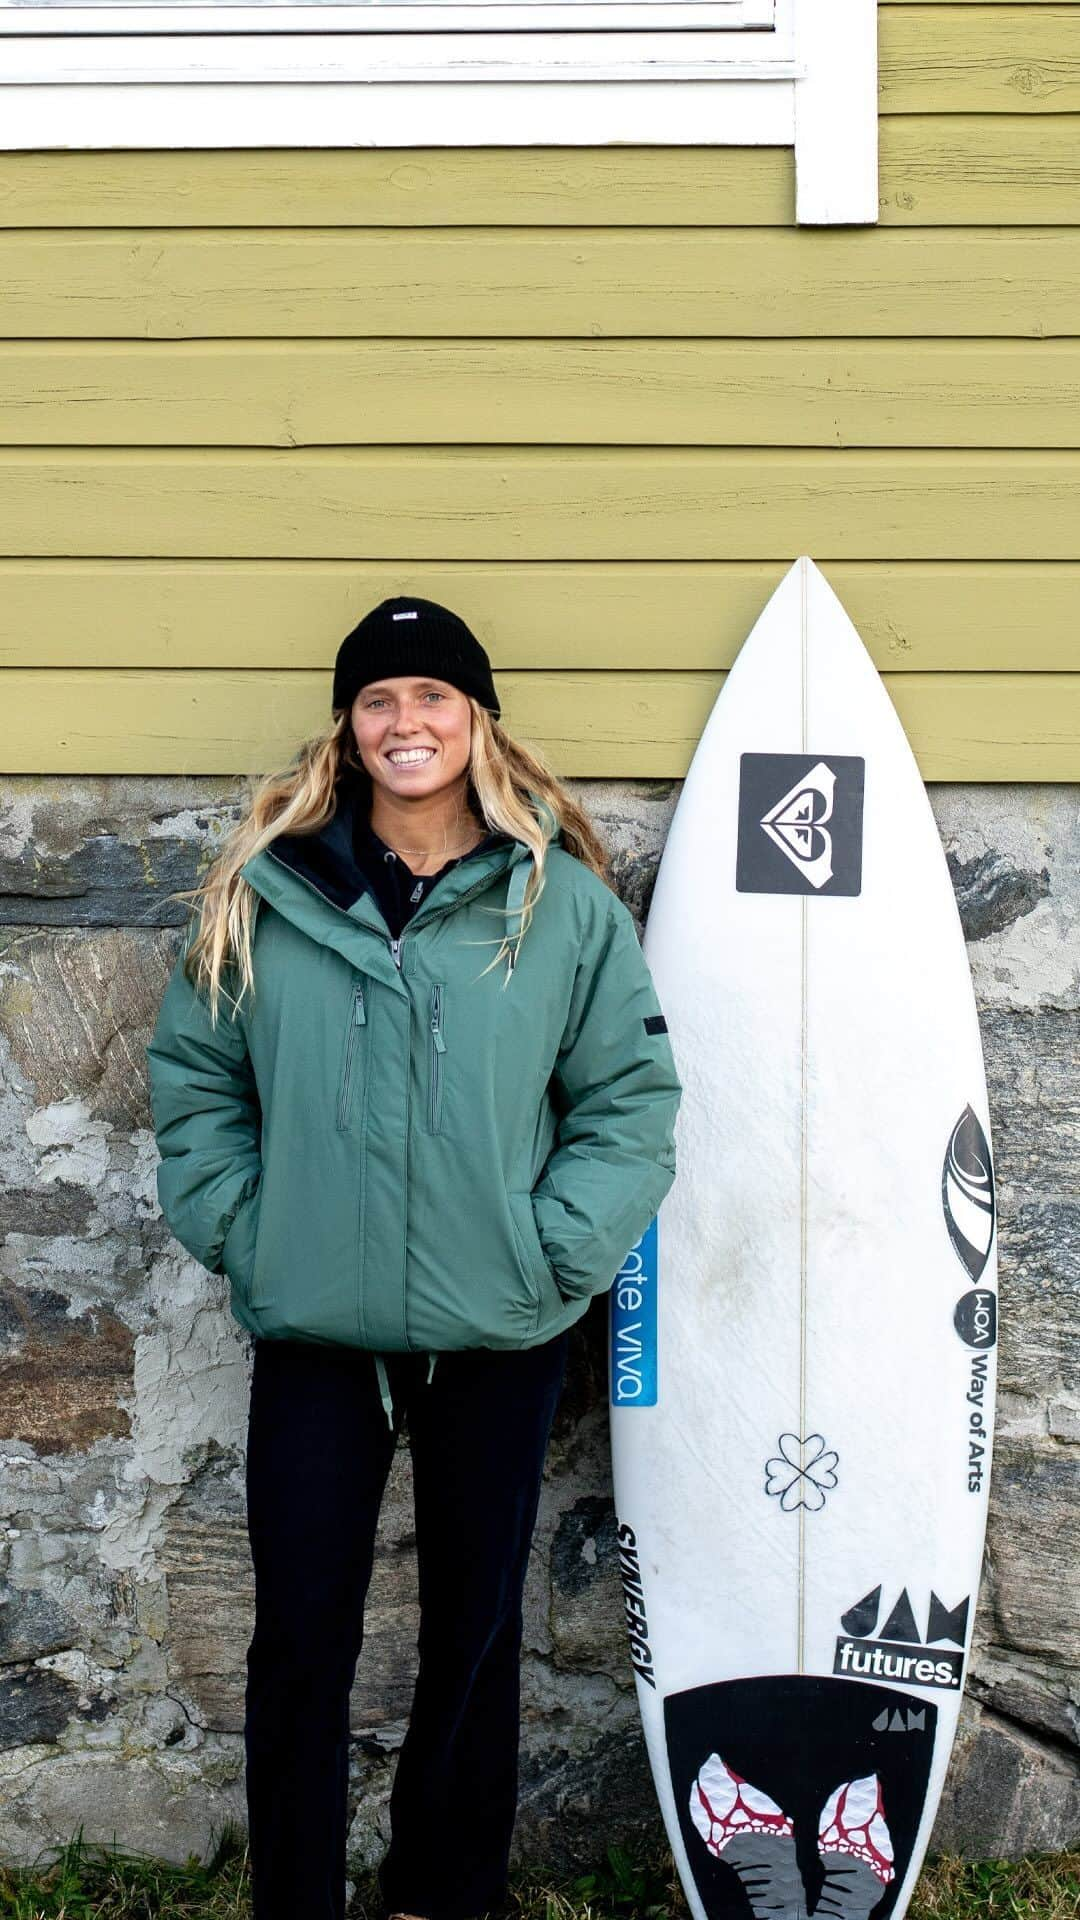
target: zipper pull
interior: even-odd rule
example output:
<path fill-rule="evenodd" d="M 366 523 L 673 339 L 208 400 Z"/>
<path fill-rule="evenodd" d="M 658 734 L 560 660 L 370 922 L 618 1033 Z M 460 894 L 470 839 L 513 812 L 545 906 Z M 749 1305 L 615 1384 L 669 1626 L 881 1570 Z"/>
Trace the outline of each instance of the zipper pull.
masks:
<path fill-rule="evenodd" d="M 436 986 L 433 990 L 432 1000 L 433 1010 L 430 1025 L 436 1051 L 443 1054 L 446 1050 L 446 1046 L 441 1029 L 441 990 Z"/>
<path fill-rule="evenodd" d="M 357 1026 L 365 1024 L 366 1016 L 363 987 L 357 984 L 354 1000 L 354 1022 Z"/>
<path fill-rule="evenodd" d="M 401 942 L 400 937 L 396 939 L 390 938 L 390 944 L 391 952 L 395 964 L 399 970 L 401 966 L 400 953 L 400 948 Z"/>

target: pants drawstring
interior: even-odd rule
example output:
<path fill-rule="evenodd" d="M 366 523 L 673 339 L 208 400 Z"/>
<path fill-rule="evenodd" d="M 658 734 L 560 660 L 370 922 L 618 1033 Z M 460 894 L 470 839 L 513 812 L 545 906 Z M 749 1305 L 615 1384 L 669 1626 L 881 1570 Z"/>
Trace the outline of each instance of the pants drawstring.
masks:
<path fill-rule="evenodd" d="M 381 1353 L 376 1352 L 374 1357 L 377 1376 L 380 1387 L 380 1397 L 391 1431 L 393 1430 L 393 1408 L 392 1397 L 386 1367 Z"/>
<path fill-rule="evenodd" d="M 380 1390 L 380 1397 L 391 1431 L 393 1431 L 393 1404 L 388 1375 L 382 1354 L 377 1351 L 374 1355 L 376 1372 Z M 429 1352 L 428 1359 L 427 1385 L 430 1385 L 438 1356 L 436 1352 Z"/>

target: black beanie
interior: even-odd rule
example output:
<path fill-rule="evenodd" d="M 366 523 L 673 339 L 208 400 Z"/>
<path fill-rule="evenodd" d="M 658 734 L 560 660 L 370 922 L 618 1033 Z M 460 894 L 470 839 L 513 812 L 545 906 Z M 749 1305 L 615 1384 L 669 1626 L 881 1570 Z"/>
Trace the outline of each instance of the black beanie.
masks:
<path fill-rule="evenodd" d="M 498 719 L 501 711 L 486 651 L 462 619 L 443 606 L 416 596 L 386 598 L 369 612 L 342 641 L 335 660 L 332 707 L 350 709 L 361 688 L 377 678 L 425 674 L 444 681 L 473 696 Z"/>

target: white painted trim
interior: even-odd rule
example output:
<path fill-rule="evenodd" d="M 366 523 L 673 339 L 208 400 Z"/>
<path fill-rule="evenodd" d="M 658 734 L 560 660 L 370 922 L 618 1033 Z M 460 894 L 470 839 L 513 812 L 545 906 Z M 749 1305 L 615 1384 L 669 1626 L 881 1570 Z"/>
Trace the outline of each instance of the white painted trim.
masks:
<path fill-rule="evenodd" d="M 413 80 L 514 81 L 564 81 L 584 79 L 688 79 L 786 81 L 797 77 L 794 61 L 767 57 L 761 43 L 772 35 L 740 34 L 735 49 L 727 32 L 669 32 L 659 33 L 480 33 L 280 36 L 209 36 L 185 44 L 195 50 L 181 60 L 171 48 L 167 84 L 227 83 L 276 84 L 361 82 L 365 85 Z M 163 62 L 155 39 L 136 36 L 66 39 L 63 48 L 63 84 L 73 86 L 112 84 L 149 85 L 162 83 Z M 30 37 L 3 43 L 4 80 L 11 86 L 56 84 L 53 43 Z"/>
<path fill-rule="evenodd" d="M 685 26 L 725 30 L 772 29 L 777 0 L 370 0 L 368 5 L 338 4 L 338 0 L 304 0 L 304 5 L 277 5 L 271 0 L 244 5 L 176 5 L 167 0 L 152 0 L 147 4 L 115 5 L 112 0 L 72 6 L 45 0 L 0 0 L 0 35 L 82 36 L 107 33 L 164 36 L 234 33 L 268 37 L 278 33 L 366 33 L 442 31 L 601 29 L 648 26 L 656 30 Z"/>
<path fill-rule="evenodd" d="M 876 223 L 878 216 L 878 140 L 876 0 L 797 0 L 795 18 L 796 54 L 804 73 L 795 90 L 796 218 L 799 224 Z"/>
<path fill-rule="evenodd" d="M 605 143 L 795 145 L 798 224 L 872 224 L 878 217 L 876 0 L 579 0 L 377 0 L 373 6 L 185 7 L 185 32 L 170 30 L 176 6 L 57 6 L 0 0 L 0 149 L 341 146 L 595 145 Z M 222 32 L 223 21 L 259 15 L 258 31 Z M 663 12 L 664 30 L 634 26 Z M 598 14 L 621 25 L 592 31 Z M 482 16 L 484 31 L 461 26 Z M 713 25 L 688 27 L 708 13 Z M 217 31 L 190 31 L 211 20 Z M 316 13 L 333 26 L 312 27 Z"/>
<path fill-rule="evenodd" d="M 645 82 L 589 81 L 561 86 L 530 82 L 479 84 L 463 95 L 461 82 L 323 85 L 17 87 L 7 92 L 0 128 L 0 149 L 251 148 L 282 147 L 590 146 L 608 144 L 794 145 L 793 83 L 738 81 Z"/>

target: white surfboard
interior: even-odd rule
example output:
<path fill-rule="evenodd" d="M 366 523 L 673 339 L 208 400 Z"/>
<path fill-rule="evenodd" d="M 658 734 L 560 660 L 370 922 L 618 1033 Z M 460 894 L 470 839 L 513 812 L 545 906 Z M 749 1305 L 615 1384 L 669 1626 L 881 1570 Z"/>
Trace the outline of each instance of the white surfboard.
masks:
<path fill-rule="evenodd" d="M 929 1839 L 957 1721 L 982 1554 L 990 1460 L 996 1323 L 994 1198 L 981 1044 L 964 942 L 936 824 L 909 745 L 868 653 L 822 573 L 804 556 L 787 572 L 742 649 L 700 739 L 667 837 L 644 941 L 683 1084 L 674 1186 L 611 1289 L 610 1408 L 616 1510 L 631 1652 L 654 1782 L 687 1899 L 697 1920 L 901 1919 Z"/>

